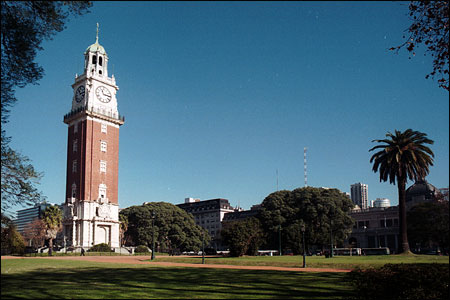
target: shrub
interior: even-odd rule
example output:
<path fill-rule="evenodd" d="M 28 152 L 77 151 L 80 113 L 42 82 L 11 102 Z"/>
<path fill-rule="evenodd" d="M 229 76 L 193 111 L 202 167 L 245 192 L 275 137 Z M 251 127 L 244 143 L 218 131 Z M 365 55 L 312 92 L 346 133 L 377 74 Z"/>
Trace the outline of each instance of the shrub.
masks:
<path fill-rule="evenodd" d="M 136 247 L 135 252 L 136 253 L 145 253 L 150 252 L 149 248 L 147 246 L 143 245 L 140 245 Z"/>
<path fill-rule="evenodd" d="M 90 252 L 113 252 L 108 244 L 104 243 L 99 244 L 95 245 L 88 250 Z"/>
<path fill-rule="evenodd" d="M 372 268 L 364 270 L 358 269 L 353 271 L 348 274 L 348 278 L 355 288 L 356 295 L 355 299 L 416 299 L 420 300 L 429 299 L 448 299 L 449 295 L 449 272 L 448 265 L 442 264 L 387 264 L 380 268 Z"/>

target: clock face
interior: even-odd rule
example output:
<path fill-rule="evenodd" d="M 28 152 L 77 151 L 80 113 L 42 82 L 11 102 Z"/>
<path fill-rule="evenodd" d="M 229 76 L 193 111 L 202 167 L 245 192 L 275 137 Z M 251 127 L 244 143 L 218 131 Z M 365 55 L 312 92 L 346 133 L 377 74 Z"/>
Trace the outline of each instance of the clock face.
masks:
<path fill-rule="evenodd" d="M 79 103 L 83 100 L 84 100 L 85 94 L 85 87 L 83 86 L 79 86 L 77 90 L 76 89 L 75 98 L 76 102 Z"/>
<path fill-rule="evenodd" d="M 109 90 L 105 87 L 103 86 L 99 86 L 96 90 L 96 95 L 99 101 L 104 102 L 102 103 L 107 103 L 111 101 L 111 94 Z"/>

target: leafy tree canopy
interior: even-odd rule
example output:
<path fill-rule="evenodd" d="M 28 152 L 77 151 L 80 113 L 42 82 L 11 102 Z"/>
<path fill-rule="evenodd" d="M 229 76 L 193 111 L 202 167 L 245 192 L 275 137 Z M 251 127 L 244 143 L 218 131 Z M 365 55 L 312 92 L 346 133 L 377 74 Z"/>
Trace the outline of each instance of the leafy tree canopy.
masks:
<path fill-rule="evenodd" d="M 409 243 L 413 246 L 420 245 L 421 248 L 427 248 L 440 247 L 444 250 L 448 251 L 449 247 L 449 201 L 442 201 L 440 202 L 431 202 L 421 203 L 414 206 L 407 212 L 407 226 Z"/>
<path fill-rule="evenodd" d="M 41 43 L 45 40 L 51 40 L 56 33 L 61 31 L 65 28 L 65 24 L 69 15 L 81 15 L 87 12 L 91 4 L 87 1 L 2 1 L 1 10 L 1 113 L 1 122 L 5 123 L 9 114 L 9 107 L 13 105 L 17 100 L 15 97 L 15 88 L 37 83 L 43 76 L 44 72 L 42 67 L 35 62 L 37 51 L 42 50 Z"/>
<path fill-rule="evenodd" d="M 426 78 L 433 77 L 438 77 L 439 86 L 449 91 L 449 54 L 448 50 L 449 38 L 449 1 L 411 1 L 409 5 L 409 15 L 412 19 L 412 23 L 408 30 L 409 37 L 403 36 L 406 40 L 401 46 L 393 47 L 389 50 L 398 50 L 405 47 L 414 56 L 416 53 L 416 49 L 420 44 L 424 44 L 427 48 L 427 53 L 430 53 L 433 58 L 433 69 L 431 73 L 425 76 Z"/>
<path fill-rule="evenodd" d="M 159 251 L 199 251 L 202 245 L 203 234 L 205 238 L 205 246 L 209 243 L 211 239 L 208 232 L 196 224 L 192 215 L 172 204 L 163 202 L 153 202 L 139 206 L 132 206 L 121 211 L 120 214 L 125 216 L 128 221 L 127 231 L 125 233 L 125 239 L 129 238 L 131 241 L 130 245 L 143 245 L 152 246 L 152 212 L 155 213 L 154 223 L 155 241 L 156 246 L 159 247 Z"/>
<path fill-rule="evenodd" d="M 2 213 L 1 216 L 1 254 L 24 254 L 25 245 L 24 240 L 20 233 L 17 231 L 16 227 L 11 220 L 11 219 Z"/>
<path fill-rule="evenodd" d="M 246 254 L 249 255 L 256 255 L 259 248 L 263 241 L 263 233 L 262 228 L 260 222 L 257 218 L 252 217 L 241 221 L 236 221 L 224 224 L 224 226 L 221 232 L 222 241 L 229 247 L 230 253 L 231 256 L 238 257 Z"/>
<path fill-rule="evenodd" d="M 70 15 L 81 15 L 87 12 L 92 3 L 85 1 L 2 1 L 1 6 L 1 124 L 7 123 L 11 107 L 16 102 L 15 91 L 17 87 L 21 88 L 29 84 L 36 84 L 44 75 L 43 68 L 35 62 L 37 52 L 43 49 L 41 45 L 44 40 L 51 40 L 56 33 L 63 30 Z M 29 205 L 42 201 L 43 198 L 35 186 L 43 175 L 34 169 L 28 158 L 13 150 L 9 145 L 10 139 L 2 128 L 1 133 L 1 208 L 2 212 L 6 211 L 14 205 Z"/>
<path fill-rule="evenodd" d="M 281 226 L 282 238 L 282 250 L 290 249 L 295 253 L 301 253 L 301 246 L 300 242 L 302 225 L 305 225 L 305 244 L 323 246 L 330 244 L 330 232 L 333 235 L 334 243 L 342 244 L 350 233 L 354 221 L 348 214 L 353 205 L 348 196 L 336 189 L 329 189 L 309 187 L 305 187 L 296 189 L 292 191 L 279 191 L 271 194 L 266 197 L 263 202 L 259 217 L 267 237 L 265 246 L 274 249 L 278 249 L 278 234 L 279 226 Z"/>

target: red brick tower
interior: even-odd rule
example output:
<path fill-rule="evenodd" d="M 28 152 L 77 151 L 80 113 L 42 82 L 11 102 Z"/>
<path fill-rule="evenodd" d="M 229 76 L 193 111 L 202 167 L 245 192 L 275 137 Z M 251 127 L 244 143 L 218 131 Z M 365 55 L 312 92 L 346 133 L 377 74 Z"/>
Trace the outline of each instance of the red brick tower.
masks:
<path fill-rule="evenodd" d="M 114 76 L 108 78 L 108 57 L 106 51 L 98 42 L 98 26 L 96 42 L 87 48 L 85 54 L 84 74 L 76 77 L 72 87 L 74 91 L 71 111 L 64 116 L 64 123 L 68 124 L 68 139 L 65 214 L 63 223 L 66 243 L 76 247 L 89 247 L 101 243 L 106 243 L 113 247 L 119 247 L 118 194 L 118 176 L 119 126 L 123 125 L 125 119 L 118 114 L 116 94 L 118 89 Z"/>

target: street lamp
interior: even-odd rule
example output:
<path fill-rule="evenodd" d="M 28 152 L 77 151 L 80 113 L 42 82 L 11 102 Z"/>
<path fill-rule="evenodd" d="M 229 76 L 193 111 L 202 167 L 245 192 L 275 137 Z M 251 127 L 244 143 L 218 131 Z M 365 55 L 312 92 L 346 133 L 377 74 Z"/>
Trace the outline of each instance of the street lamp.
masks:
<path fill-rule="evenodd" d="M 334 221 L 330 220 L 330 245 L 331 243 L 330 247 L 331 245 L 330 253 L 330 257 L 332 258 L 334 257 L 333 252 L 333 239 L 332 230 L 333 222 Z"/>
<path fill-rule="evenodd" d="M 154 233 L 154 225 L 155 213 L 153 210 L 151 214 L 152 222 L 152 249 L 151 260 L 154 260 L 155 256 L 154 254 L 155 250 L 155 246 Z"/>
<path fill-rule="evenodd" d="M 278 227 L 278 233 L 279 249 L 279 256 L 283 255 L 281 253 L 281 223 Z"/>
<path fill-rule="evenodd" d="M 205 233 L 203 229 L 202 233 L 203 231 L 202 238 L 202 264 L 205 264 L 205 252 L 204 248 L 205 240 Z"/>
<path fill-rule="evenodd" d="M 306 268 L 306 256 L 305 239 L 305 225 L 303 224 L 302 223 L 301 228 L 303 244 L 303 268 Z"/>

